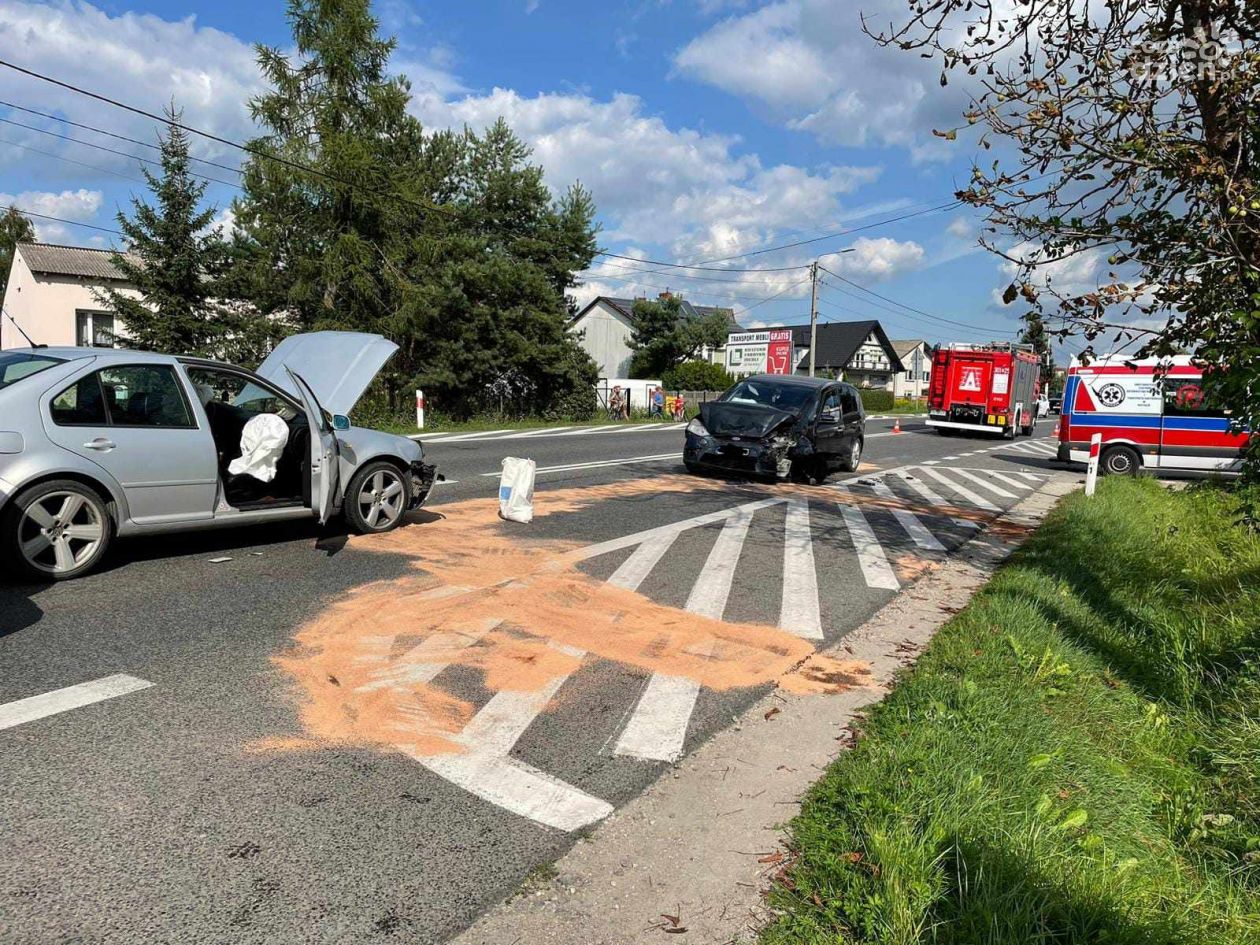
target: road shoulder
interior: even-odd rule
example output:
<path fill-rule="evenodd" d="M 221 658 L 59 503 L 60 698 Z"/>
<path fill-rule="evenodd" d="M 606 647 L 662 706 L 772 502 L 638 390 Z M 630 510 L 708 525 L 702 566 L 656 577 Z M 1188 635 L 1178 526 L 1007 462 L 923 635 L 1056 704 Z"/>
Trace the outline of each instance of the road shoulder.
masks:
<path fill-rule="evenodd" d="M 685 942 L 716 944 L 753 940 L 766 919 L 762 893 L 782 860 L 780 826 L 798 813 L 800 797 L 849 739 L 848 727 L 861 710 L 881 698 L 898 670 L 913 660 L 940 626 L 962 607 L 1063 495 L 1077 487 L 1075 476 L 1061 475 L 992 523 L 986 532 L 902 594 L 832 648 L 835 656 L 869 663 L 871 674 L 866 684 L 828 695 L 792 695 L 776 689 L 605 822 L 514 898 L 493 909 L 455 940 L 456 945 L 501 945 L 579 941 L 593 945 L 618 945 L 686 928 Z"/>

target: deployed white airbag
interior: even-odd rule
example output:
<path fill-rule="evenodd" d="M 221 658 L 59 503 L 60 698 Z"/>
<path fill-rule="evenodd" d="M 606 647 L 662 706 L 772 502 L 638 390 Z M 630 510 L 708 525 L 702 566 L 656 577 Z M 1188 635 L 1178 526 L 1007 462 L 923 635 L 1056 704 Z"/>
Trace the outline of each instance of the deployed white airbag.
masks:
<path fill-rule="evenodd" d="M 248 421 L 244 426 L 241 439 L 241 456 L 231 462 L 228 468 L 229 473 L 236 475 L 247 474 L 262 482 L 271 482 L 277 474 L 277 464 L 289 439 L 289 428 L 283 419 L 275 414 L 259 414 Z"/>

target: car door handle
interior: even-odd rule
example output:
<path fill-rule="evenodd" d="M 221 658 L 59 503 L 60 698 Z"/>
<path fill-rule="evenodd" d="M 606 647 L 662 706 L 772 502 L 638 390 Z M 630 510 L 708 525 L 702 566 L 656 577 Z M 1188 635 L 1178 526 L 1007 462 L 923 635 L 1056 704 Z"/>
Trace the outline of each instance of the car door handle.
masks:
<path fill-rule="evenodd" d="M 116 448 L 116 444 L 112 441 L 105 438 L 97 438 L 84 444 L 84 448 L 105 452 L 112 450 Z"/>

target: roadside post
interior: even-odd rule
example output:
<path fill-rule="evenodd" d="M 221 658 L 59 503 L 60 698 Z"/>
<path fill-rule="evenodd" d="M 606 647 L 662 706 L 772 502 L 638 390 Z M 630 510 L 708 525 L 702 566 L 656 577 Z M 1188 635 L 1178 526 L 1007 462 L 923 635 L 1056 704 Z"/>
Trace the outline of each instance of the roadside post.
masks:
<path fill-rule="evenodd" d="M 1085 486 L 1085 496 L 1092 496 L 1095 491 L 1098 469 L 1102 437 L 1102 433 L 1096 433 L 1091 436 Z"/>
<path fill-rule="evenodd" d="M 424 422 L 425 400 L 423 390 L 417 389 L 415 392 L 416 416 L 416 423 L 417 429 L 424 430 Z"/>

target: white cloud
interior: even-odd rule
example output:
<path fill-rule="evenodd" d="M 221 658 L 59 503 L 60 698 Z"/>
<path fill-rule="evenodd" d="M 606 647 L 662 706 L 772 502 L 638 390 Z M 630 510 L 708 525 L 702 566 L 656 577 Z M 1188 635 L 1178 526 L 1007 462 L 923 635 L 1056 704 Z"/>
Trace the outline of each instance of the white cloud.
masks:
<path fill-rule="evenodd" d="M 755 154 L 739 153 L 737 138 L 667 125 L 661 118 L 646 113 L 639 97 L 620 93 L 603 102 L 581 94 L 544 94 L 528 97 L 511 90 L 497 89 L 485 95 L 472 95 L 452 100 L 435 95 L 417 95 L 412 107 L 429 128 L 469 126 L 481 130 L 501 116 L 534 148 L 534 159 L 544 167 L 551 187 L 559 189 L 578 179 L 591 190 L 607 227 L 604 242 L 629 241 L 667 247 L 672 254 L 689 260 L 738 254 L 763 245 L 787 229 L 828 229 L 845 212 L 840 199 L 879 177 L 879 167 L 830 166 L 812 170 L 790 165 L 764 166 Z"/>
<path fill-rule="evenodd" d="M 852 243 L 853 252 L 834 257 L 826 266 L 841 275 L 858 280 L 884 281 L 921 267 L 925 256 L 924 247 L 913 241 L 902 242 L 888 237 L 872 238 L 860 237 Z"/>
<path fill-rule="evenodd" d="M 59 192 L 35 191 L 26 191 L 16 194 L 0 193 L 0 209 L 15 205 L 19 210 L 73 221 L 93 222 L 102 204 L 102 193 L 96 190 L 78 189 Z M 42 242 L 84 241 L 83 229 L 52 221 L 32 218 L 38 240 Z"/>
<path fill-rule="evenodd" d="M 783 0 L 719 22 L 675 54 L 675 71 L 747 99 L 786 126 L 811 133 L 825 144 L 854 146 L 889 145 L 907 147 L 918 161 L 946 157 L 955 152 L 930 134 L 932 128 L 956 125 L 969 98 L 956 77 L 946 89 L 939 86 L 940 65 L 899 49 L 883 49 L 861 30 L 861 16 L 864 12 L 873 25 L 885 25 L 907 16 L 903 0 L 869 0 L 860 5 L 823 0 Z"/>
<path fill-rule="evenodd" d="M 30 0 L 9 0 L 0 7 L 0 56 L 115 99 L 158 113 L 173 99 L 183 110 L 187 123 L 237 141 L 249 134 L 251 126 L 245 103 L 260 87 L 252 47 L 230 34 L 198 25 L 193 17 L 171 22 L 152 15 L 129 12 L 114 16 L 90 4 L 69 2 L 37 3 Z M 145 140 L 154 140 L 155 123 L 31 78 L 9 73 L 5 76 L 6 98 Z M 222 158 L 229 152 L 225 147 L 204 140 L 196 142 L 196 154 Z M 96 153 L 92 163 L 103 164 L 110 156 Z"/>
<path fill-rule="evenodd" d="M 976 236 L 976 229 L 973 221 L 966 217 L 962 216 L 958 216 L 951 221 L 947 228 L 947 233 L 959 239 L 970 240 Z"/>

